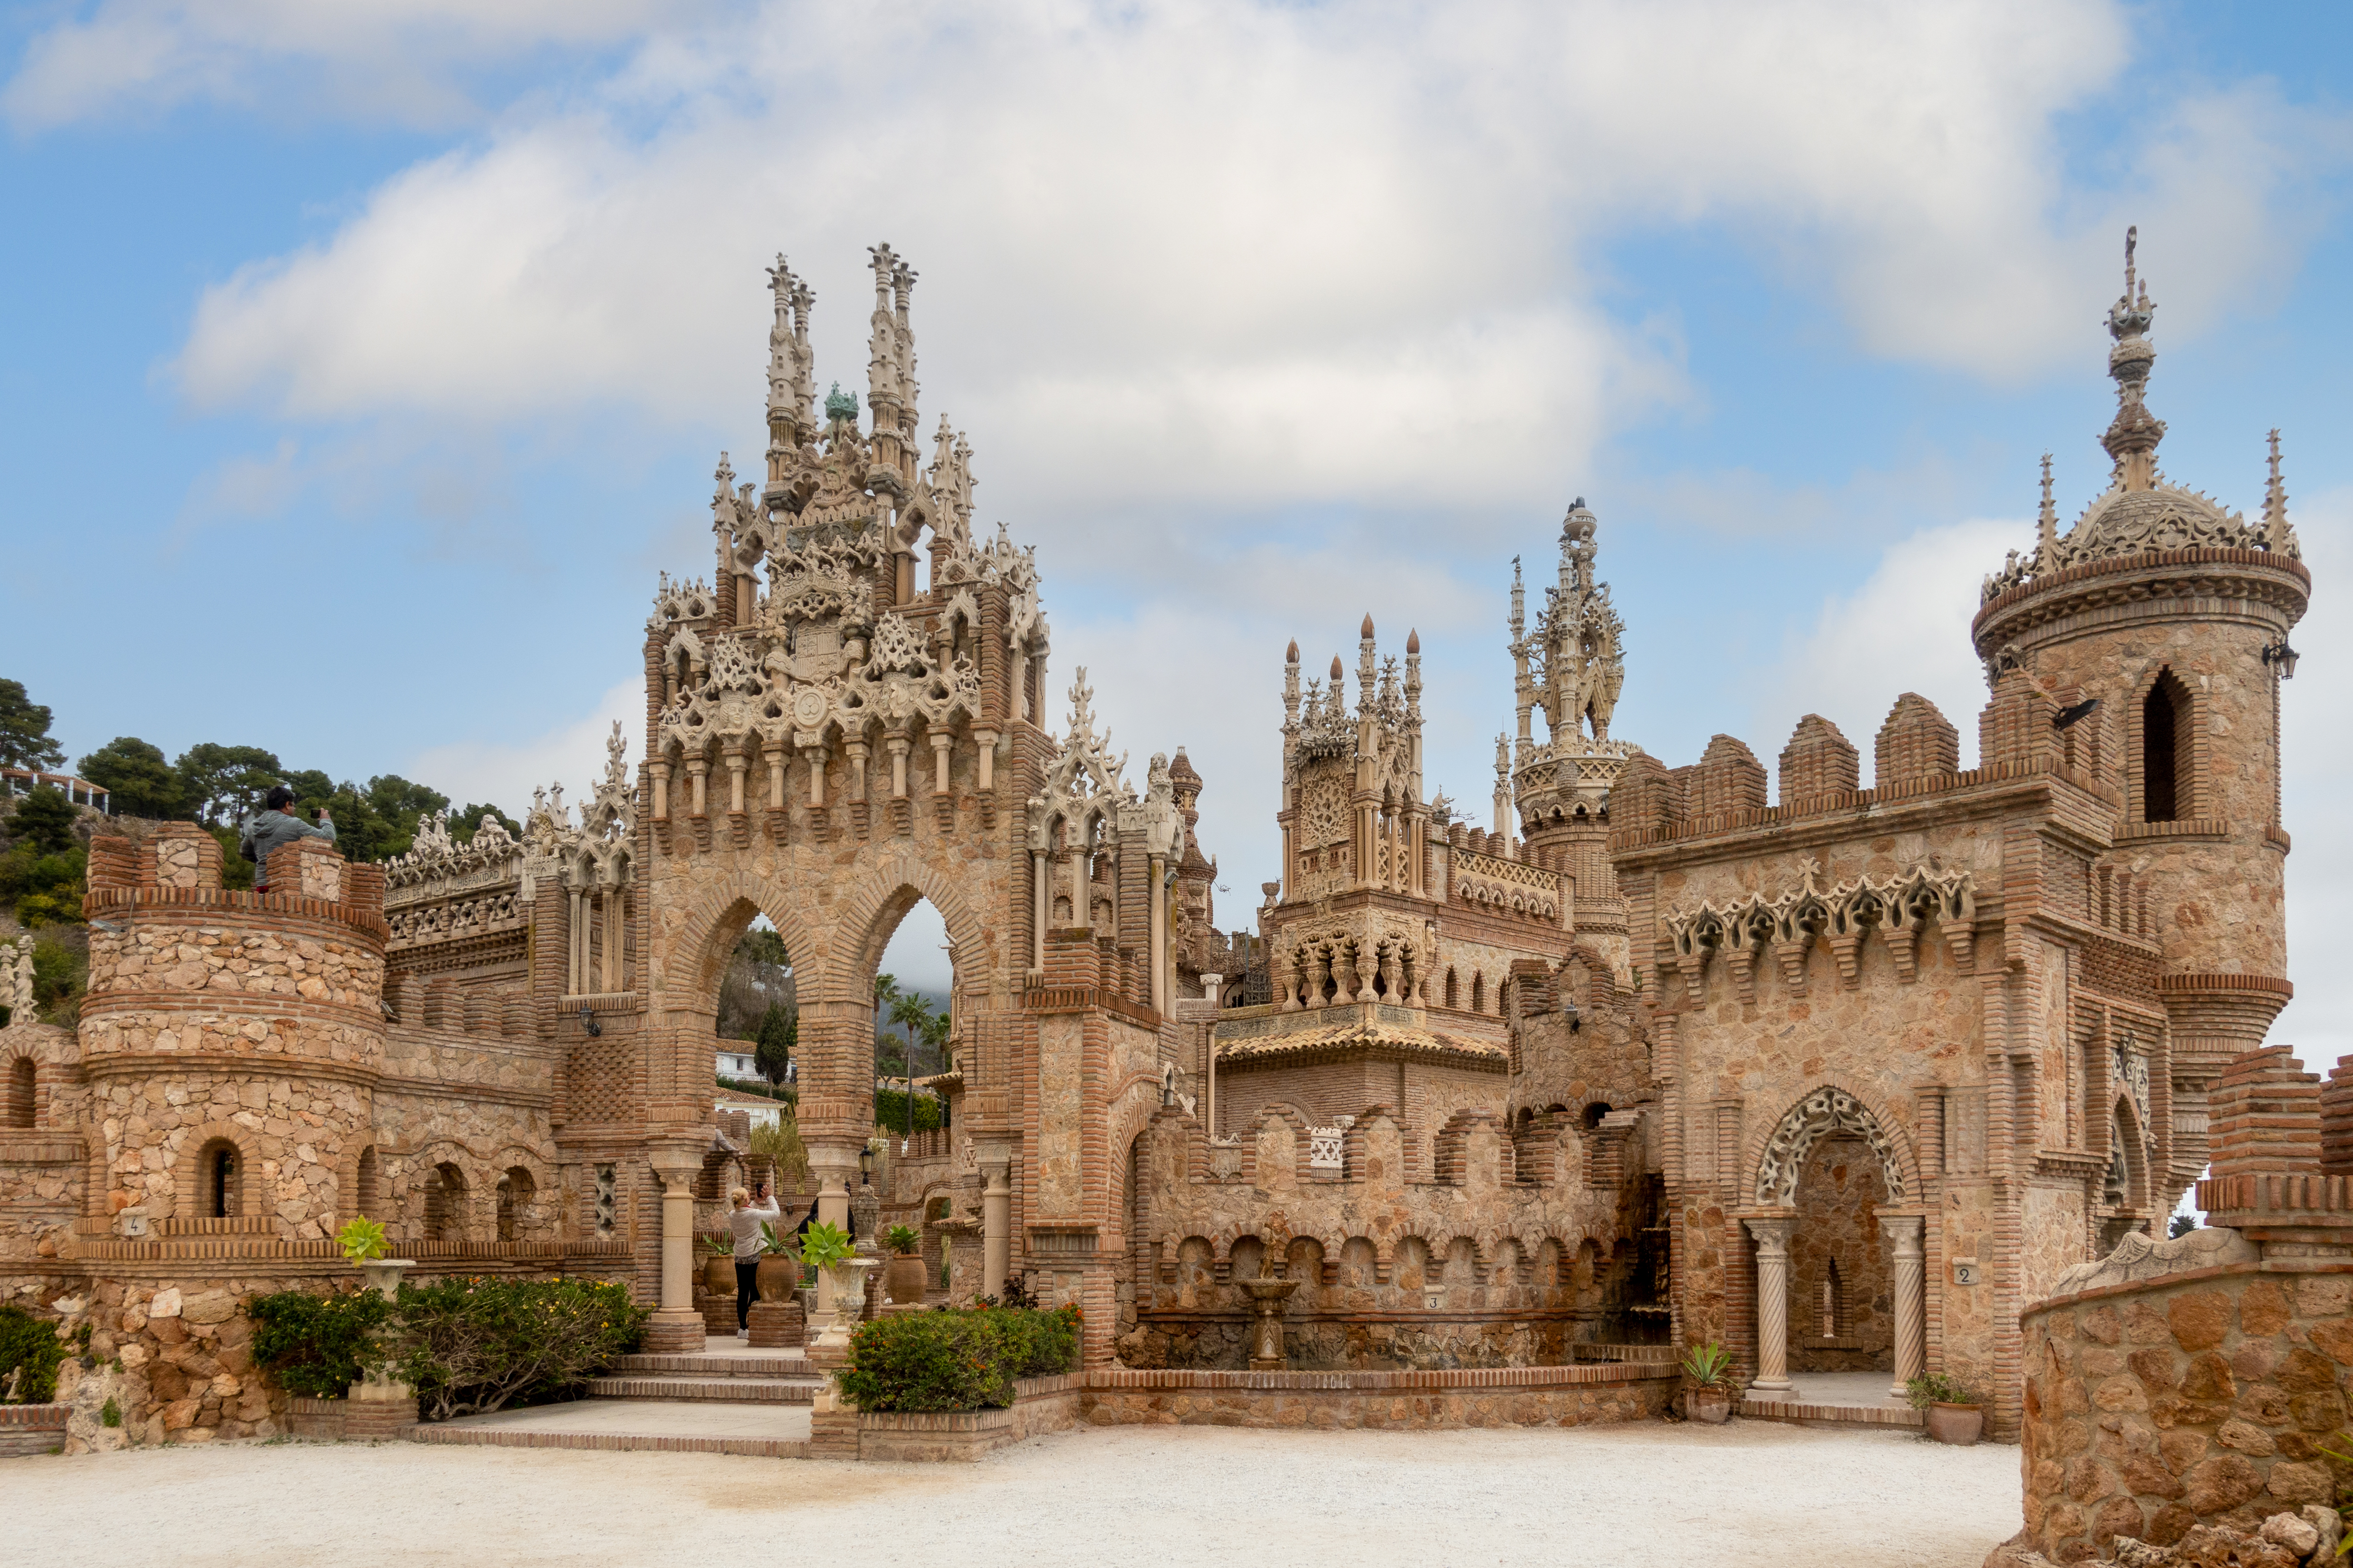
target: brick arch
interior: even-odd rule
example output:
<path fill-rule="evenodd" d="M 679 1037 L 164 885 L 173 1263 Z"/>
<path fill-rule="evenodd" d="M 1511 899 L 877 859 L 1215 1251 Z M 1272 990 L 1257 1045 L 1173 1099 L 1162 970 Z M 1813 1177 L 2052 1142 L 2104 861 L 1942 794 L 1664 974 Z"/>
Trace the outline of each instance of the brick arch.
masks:
<path fill-rule="evenodd" d="M 844 910 L 836 929 L 857 934 L 849 952 L 852 963 L 845 968 L 831 952 L 825 954 L 824 970 L 809 994 L 818 1000 L 860 1002 L 871 999 L 871 986 L 883 952 L 901 921 L 918 901 L 929 901 L 939 911 L 952 944 L 951 962 L 960 973 L 976 979 L 989 973 L 988 941 L 982 921 L 968 906 L 963 889 L 942 877 L 913 854 L 900 853 L 887 863 L 871 867 L 844 895 Z M 981 989 L 966 985 L 968 994 Z"/>
<path fill-rule="evenodd" d="M 250 1147 L 251 1129 L 224 1119 L 183 1131 L 174 1162 L 174 1218 L 208 1218 L 202 1211 L 204 1173 L 201 1156 L 206 1150 L 226 1142 L 237 1150 L 237 1189 L 238 1215 L 247 1216 L 262 1213 L 258 1167 Z"/>
<path fill-rule="evenodd" d="M 2171 815 L 2153 820 L 2189 820 L 2201 816 L 2210 793 L 2208 777 L 2209 753 L 2204 730 L 2207 714 L 2202 692 L 2162 658 L 2153 661 L 2133 682 L 2121 718 L 2124 733 L 2128 824 L 2149 822 L 2147 792 L 2148 777 L 2144 710 L 2153 690 L 2163 684 L 2176 710 L 2174 763 L 2175 795 Z"/>
<path fill-rule="evenodd" d="M 1768 1157 L 1777 1178 L 1772 1191 L 1793 1190 L 1798 1173 L 1814 1144 L 1833 1129 L 1843 1128 L 1863 1137 L 1881 1160 L 1888 1203 L 1896 1204 L 1915 1200 L 1922 1190 L 1920 1173 L 1905 1124 L 1890 1116 L 1882 1104 L 1847 1080 L 1833 1075 L 1820 1079 L 1795 1097 L 1772 1124 L 1751 1136 L 1743 1168 L 1749 1173 L 1741 1194 L 1746 1201 L 1784 1207 L 1790 1200 L 1767 1192 Z M 1860 1111 L 1859 1117 L 1825 1113 L 1815 1099 L 1834 1090 Z"/>
<path fill-rule="evenodd" d="M 804 952 L 813 952 L 814 945 L 795 905 L 779 896 L 780 885 L 737 871 L 696 896 L 677 935 L 666 942 L 660 973 L 666 983 L 664 1005 L 667 1010 L 701 1011 L 702 1002 L 715 1012 L 717 991 L 735 942 L 754 916 L 765 914 L 777 930 L 793 962 L 797 987 Z"/>

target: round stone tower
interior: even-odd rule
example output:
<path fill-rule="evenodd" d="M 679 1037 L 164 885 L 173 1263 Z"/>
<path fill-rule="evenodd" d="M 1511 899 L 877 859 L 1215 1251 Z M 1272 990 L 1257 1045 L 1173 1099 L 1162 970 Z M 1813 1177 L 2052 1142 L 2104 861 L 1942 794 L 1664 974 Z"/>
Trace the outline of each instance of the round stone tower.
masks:
<path fill-rule="evenodd" d="M 78 1034 L 90 1094 L 88 1121 L 103 1213 L 128 1235 L 257 1235 L 291 1240 L 322 1239 L 369 1202 L 376 1179 L 373 1100 L 385 1051 L 383 875 L 377 867 L 348 864 L 324 839 L 305 838 L 272 855 L 267 895 L 222 889 L 220 844 L 195 824 L 164 823 L 145 840 L 107 836 L 93 840 L 89 868 L 90 976 Z"/>
<path fill-rule="evenodd" d="M 2157 983 L 2170 1020 L 2179 1087 L 2200 1094 L 2229 1057 L 2257 1047 L 2287 997 L 2283 868 L 2290 842 L 2280 823 L 2279 684 L 2295 668 L 2287 636 L 2306 610 L 2311 583 L 2287 518 L 2274 431 L 2263 516 L 2253 524 L 2207 496 L 2167 483 L 2155 462 L 2165 427 L 2143 402 L 2155 352 L 2147 335 L 2153 310 L 2145 283 L 2137 283 L 2128 234 L 2125 292 L 2108 314 L 2120 407 L 2102 443 L 2115 462 L 2112 484 L 2063 536 L 2058 531 L 2046 458 L 2037 550 L 1989 578 L 1972 637 L 1990 675 L 2021 668 L 2063 706 L 2059 721 L 2083 722 L 2123 753 L 2124 805 L 2101 870 L 2140 889 L 2162 954 Z"/>

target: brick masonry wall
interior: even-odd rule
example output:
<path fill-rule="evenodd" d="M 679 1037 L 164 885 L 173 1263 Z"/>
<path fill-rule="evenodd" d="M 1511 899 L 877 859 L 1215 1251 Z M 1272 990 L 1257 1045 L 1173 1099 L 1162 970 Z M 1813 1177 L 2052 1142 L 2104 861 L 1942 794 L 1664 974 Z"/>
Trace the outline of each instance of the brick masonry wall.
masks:
<path fill-rule="evenodd" d="M 2252 1530 L 2274 1511 L 2333 1500 L 2340 1477 L 2316 1450 L 2348 1423 L 2348 1383 L 2353 1383 L 2353 1264 L 2296 1260 L 2206 1268 L 2050 1300 L 2024 1314 L 2023 1542 L 2063 1563 L 2086 1560 L 2117 1533 L 2170 1545 L 2200 1521 Z"/>

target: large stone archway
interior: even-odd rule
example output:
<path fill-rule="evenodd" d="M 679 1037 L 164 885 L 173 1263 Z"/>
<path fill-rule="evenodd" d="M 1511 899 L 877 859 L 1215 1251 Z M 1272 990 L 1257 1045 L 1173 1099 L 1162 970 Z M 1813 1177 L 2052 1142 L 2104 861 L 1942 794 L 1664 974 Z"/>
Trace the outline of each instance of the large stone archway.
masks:
<path fill-rule="evenodd" d="M 1889 1274 L 1894 1321 L 1891 1394 L 1898 1394 L 1925 1363 L 1924 1217 L 1915 1207 L 1920 1177 L 1910 1150 L 1862 1096 L 1840 1084 L 1825 1082 L 1807 1091 L 1778 1120 L 1757 1151 L 1746 1192 L 1752 1205 L 1742 1217 L 1756 1244 L 1756 1341 L 1758 1367 L 1750 1392 L 1760 1398 L 1788 1398 L 1793 1389 L 1788 1365 L 1792 1247 L 1807 1217 L 1799 1204 L 1800 1185 L 1811 1155 L 1828 1140 L 1850 1141 L 1870 1152 L 1883 1188 L 1873 1215 L 1881 1237 L 1891 1250 Z"/>

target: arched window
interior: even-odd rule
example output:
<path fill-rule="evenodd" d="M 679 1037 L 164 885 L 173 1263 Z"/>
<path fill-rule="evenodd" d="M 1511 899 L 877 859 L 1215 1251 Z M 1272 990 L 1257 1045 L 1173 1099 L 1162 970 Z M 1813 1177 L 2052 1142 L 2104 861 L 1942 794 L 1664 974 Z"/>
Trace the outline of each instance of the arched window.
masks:
<path fill-rule="evenodd" d="M 1483 974 L 1474 973 L 1471 992 L 1471 1010 L 1475 1013 L 1483 1012 L 1485 1008 L 1483 981 Z"/>
<path fill-rule="evenodd" d="M 198 1184 L 196 1216 L 211 1218 L 237 1217 L 240 1213 L 241 1154 L 234 1143 L 226 1139 L 216 1139 L 207 1142 L 199 1152 L 196 1166 Z"/>
<path fill-rule="evenodd" d="M 2189 691 L 2168 668 L 2161 671 L 2145 697 L 2142 708 L 2141 784 L 2143 821 L 2153 823 L 2179 820 L 2189 814 L 2192 805 L 2189 778 L 2192 748 L 2191 703 Z"/>
<path fill-rule="evenodd" d="M 463 1240 L 465 1215 L 466 1184 L 463 1173 L 454 1163 L 444 1163 L 437 1166 L 426 1188 L 426 1232 L 428 1239 L 438 1241 Z"/>
<path fill-rule="evenodd" d="M 37 1100 L 37 1070 L 31 1058 L 19 1057 L 10 1066 L 6 1085 L 5 1105 L 5 1124 L 9 1128 L 30 1129 L 36 1125 Z"/>
<path fill-rule="evenodd" d="M 1446 972 L 1443 987 L 1444 1005 L 1451 1009 L 1459 1007 L 1457 974 L 1451 966 Z"/>
<path fill-rule="evenodd" d="M 381 1198 L 381 1183 L 380 1163 L 375 1148 L 370 1146 L 361 1152 L 356 1163 L 353 1204 L 354 1213 L 362 1217 L 377 1218 Z"/>
<path fill-rule="evenodd" d="M 1818 1307 L 1820 1338 L 1834 1339 L 1840 1336 L 1843 1318 L 1841 1292 L 1838 1266 L 1835 1259 L 1828 1259 L 1820 1284 Z"/>
<path fill-rule="evenodd" d="M 512 1167 L 501 1176 L 497 1185 L 497 1221 L 498 1239 L 505 1243 L 521 1239 L 520 1229 L 529 1221 L 524 1210 L 535 1196 L 535 1181 L 527 1168 Z"/>

